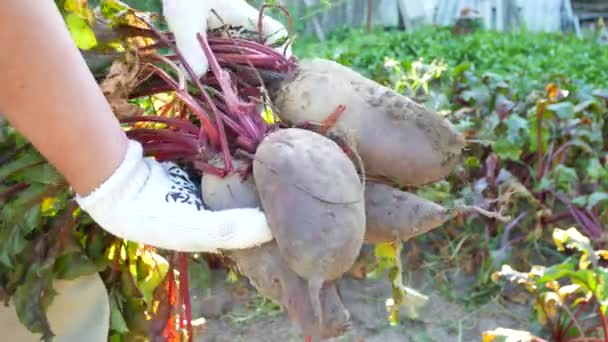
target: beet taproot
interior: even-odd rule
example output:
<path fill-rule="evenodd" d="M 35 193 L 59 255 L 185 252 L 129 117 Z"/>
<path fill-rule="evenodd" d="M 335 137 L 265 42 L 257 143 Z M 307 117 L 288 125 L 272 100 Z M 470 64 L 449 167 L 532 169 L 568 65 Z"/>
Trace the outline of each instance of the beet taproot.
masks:
<path fill-rule="evenodd" d="M 276 131 L 267 136 L 258 147 L 253 164 L 254 179 L 263 208 L 268 218 L 270 227 L 282 253 L 292 269 L 301 276 L 309 279 L 318 276 L 326 280 L 338 279 L 352 265 L 362 245 L 365 228 L 364 190 L 354 165 L 351 161 L 335 142 L 317 133 L 297 128 L 289 128 Z"/>
<path fill-rule="evenodd" d="M 458 133 L 447 119 L 404 96 L 367 78 L 345 66 L 332 61 L 321 59 L 303 59 L 298 62 L 298 67 L 288 74 L 268 74 L 270 94 L 278 117 L 284 122 L 297 126 L 308 123 L 323 123 L 339 106 L 344 106 L 344 111 L 337 119 L 328 132 L 339 137 L 346 137 L 354 142 L 365 166 L 365 172 L 371 178 L 386 179 L 401 186 L 428 184 L 442 179 L 449 175 L 460 161 L 463 149 L 466 143 L 464 137 Z"/>
<path fill-rule="evenodd" d="M 345 308 L 334 282 L 324 283 L 320 290 L 319 297 L 323 321 L 320 325 L 309 295 L 307 281 L 293 272 L 286 263 L 282 256 L 276 243 L 272 242 L 255 248 L 243 250 L 237 250 L 230 252 L 230 256 L 236 263 L 240 273 L 247 277 L 260 294 L 267 298 L 271 299 L 285 307 L 291 321 L 297 322 L 304 335 L 311 336 L 316 339 L 326 339 L 341 336 L 350 328 L 350 312 Z"/>
<path fill-rule="evenodd" d="M 314 132 L 297 128 L 288 128 L 271 132 L 258 146 L 253 163 L 253 175 L 262 206 L 268 218 L 270 228 L 281 253 L 291 269 L 308 281 L 310 297 L 318 319 L 322 322 L 319 292 L 324 282 L 338 279 L 354 264 L 363 243 L 365 228 L 364 190 L 355 166 L 348 157 L 334 141 Z"/>
<path fill-rule="evenodd" d="M 438 204 L 415 195 L 381 183 L 367 182 L 365 193 L 366 219 L 366 229 L 365 242 L 373 244 L 396 241 L 406 241 L 440 226 L 450 218 L 450 211 Z"/>
<path fill-rule="evenodd" d="M 275 241 L 271 241 L 261 246 L 244 250 L 234 250 L 227 253 L 229 257 L 235 262 L 239 270 L 263 296 L 281 304 L 286 310 L 290 319 L 298 325 L 304 334 L 324 339 L 341 336 L 350 328 L 350 314 L 344 305 L 334 283 L 325 283 L 320 291 L 319 298 L 324 321 L 320 325 L 314 311 L 313 304 L 310 299 L 307 282 L 291 270 L 283 258 Z M 243 179 L 240 175 L 235 173 L 222 177 L 207 173 L 203 173 L 201 181 L 203 202 L 210 210 L 224 210 L 229 209 L 259 207 L 260 203 L 255 184 L 251 175 Z M 235 165 L 242 166 L 242 161 L 233 160 Z"/>

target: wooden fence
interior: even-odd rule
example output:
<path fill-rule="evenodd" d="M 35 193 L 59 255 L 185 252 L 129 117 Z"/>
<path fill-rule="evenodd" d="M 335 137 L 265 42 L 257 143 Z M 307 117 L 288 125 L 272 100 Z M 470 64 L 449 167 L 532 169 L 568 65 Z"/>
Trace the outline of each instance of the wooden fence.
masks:
<path fill-rule="evenodd" d="M 366 27 L 368 17 L 368 7 L 371 3 L 371 22 L 373 26 L 382 26 L 386 28 L 398 28 L 407 29 L 421 25 L 430 24 L 448 25 L 453 23 L 458 17 L 463 9 L 467 7 L 478 11 L 484 22 L 486 28 L 495 29 L 501 31 L 524 25 L 531 31 L 546 31 L 577 30 L 578 18 L 574 12 L 571 0 L 274 0 L 289 8 L 300 27 L 300 31 L 305 35 L 315 35 L 322 40 L 327 33 L 337 28 L 346 26 L 357 27 Z M 265 2 L 260 0 L 252 0 L 257 4 Z"/>

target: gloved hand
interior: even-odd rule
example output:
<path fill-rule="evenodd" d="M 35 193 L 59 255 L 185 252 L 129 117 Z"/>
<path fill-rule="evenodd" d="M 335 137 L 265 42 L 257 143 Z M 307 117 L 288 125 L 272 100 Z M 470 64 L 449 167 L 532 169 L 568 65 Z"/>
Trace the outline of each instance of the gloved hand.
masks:
<path fill-rule="evenodd" d="M 170 31 L 174 34 L 177 47 L 198 78 L 208 71 L 208 61 L 196 37 L 197 33 L 206 36 L 207 29 L 214 29 L 223 25 L 240 26 L 250 30 L 257 30 L 259 15 L 259 10 L 251 6 L 244 0 L 163 0 L 163 13 Z M 265 15 L 263 21 L 263 35 L 271 44 L 287 36 L 287 31 L 281 23 Z M 287 57 L 292 53 L 288 48 Z M 284 48 L 277 49 L 281 54 Z M 214 10 L 216 14 L 210 11 Z"/>
<path fill-rule="evenodd" d="M 125 159 L 111 176 L 91 194 L 84 196 L 76 196 L 77 203 L 103 228 L 114 235 L 128 240 L 170 250 L 186 252 L 216 252 L 220 249 L 228 250 L 250 248 L 272 240 L 272 236 L 264 213 L 258 209 L 252 208 L 227 210 L 214 212 L 205 210 L 196 187 L 188 177 L 186 173 L 173 163 L 159 163 L 153 158 L 144 158 L 142 146 L 138 142 L 131 140 Z"/>

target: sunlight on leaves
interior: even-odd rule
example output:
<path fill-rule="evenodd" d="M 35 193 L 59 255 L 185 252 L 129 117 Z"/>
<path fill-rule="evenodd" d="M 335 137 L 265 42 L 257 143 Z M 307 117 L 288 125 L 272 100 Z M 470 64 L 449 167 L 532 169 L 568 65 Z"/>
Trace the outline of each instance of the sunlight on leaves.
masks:
<path fill-rule="evenodd" d="M 66 23 L 72 38 L 78 47 L 83 50 L 89 50 L 97 46 L 97 40 L 95 34 L 92 29 L 89 25 L 86 20 L 77 15 L 73 13 L 68 13 L 65 18 Z"/>

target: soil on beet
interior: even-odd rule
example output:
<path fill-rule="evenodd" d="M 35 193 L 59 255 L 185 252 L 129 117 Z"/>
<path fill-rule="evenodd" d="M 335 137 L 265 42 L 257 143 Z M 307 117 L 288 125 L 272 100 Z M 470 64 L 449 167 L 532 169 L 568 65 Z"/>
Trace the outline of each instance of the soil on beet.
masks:
<path fill-rule="evenodd" d="M 482 341 L 482 332 L 498 328 L 529 329 L 530 305 L 515 304 L 496 298 L 484 304 L 469 307 L 447 299 L 426 271 L 415 272 L 405 272 L 406 285 L 429 297 L 427 304 L 418 311 L 419 315 L 417 319 L 410 319 L 403 313 L 401 326 L 391 327 L 386 319 L 385 301 L 390 294 L 390 285 L 387 279 L 356 279 L 352 277 L 346 277 L 340 280 L 338 284 L 345 306 L 349 309 L 352 320 L 352 329 L 344 336 L 327 341 L 330 342 L 363 342 L 474 341 Z M 205 332 L 194 340 L 200 342 L 304 342 L 295 325 L 291 324 L 284 313 L 258 296 L 244 279 L 232 284 L 228 282 L 224 271 L 214 271 L 211 277 L 212 285 L 204 291 L 195 290 L 192 297 L 196 317 L 206 317 Z M 449 276 L 452 285 L 451 296 L 473 292 L 475 279 L 459 272 L 455 272 Z"/>

